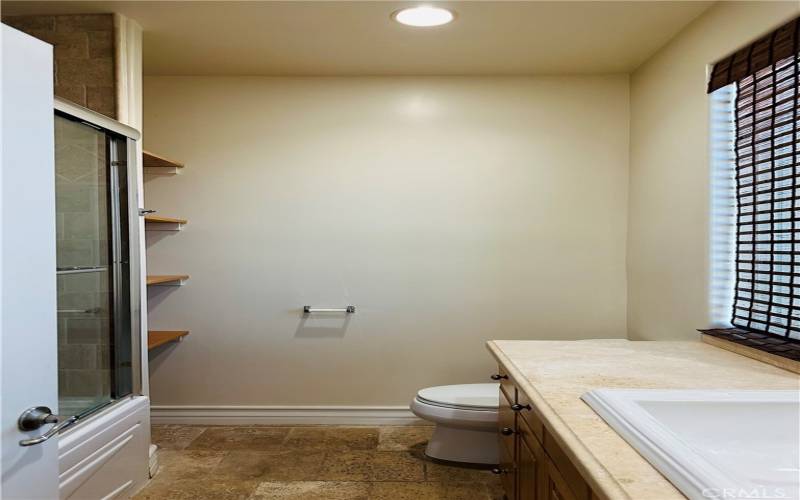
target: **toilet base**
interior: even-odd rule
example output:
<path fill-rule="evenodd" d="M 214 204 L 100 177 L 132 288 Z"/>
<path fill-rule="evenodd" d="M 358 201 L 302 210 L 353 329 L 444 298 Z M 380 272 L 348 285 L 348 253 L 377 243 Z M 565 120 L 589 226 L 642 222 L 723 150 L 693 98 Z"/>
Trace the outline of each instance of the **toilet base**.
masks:
<path fill-rule="evenodd" d="M 496 465 L 498 461 L 498 439 L 496 427 L 485 430 L 478 430 L 449 427 L 441 424 L 437 424 L 426 448 L 426 455 L 434 459 L 443 461 L 487 465 Z"/>

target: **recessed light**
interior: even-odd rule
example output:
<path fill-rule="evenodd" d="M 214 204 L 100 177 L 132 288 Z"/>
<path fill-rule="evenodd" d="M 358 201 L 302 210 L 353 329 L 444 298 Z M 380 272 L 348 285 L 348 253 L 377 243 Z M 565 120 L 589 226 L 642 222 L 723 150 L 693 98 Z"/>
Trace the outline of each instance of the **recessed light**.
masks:
<path fill-rule="evenodd" d="M 454 18 L 454 12 L 440 7 L 424 6 L 417 6 L 419 7 L 406 8 L 395 12 L 392 16 L 393 19 L 402 24 L 417 27 L 431 27 L 443 25 L 451 22 Z"/>

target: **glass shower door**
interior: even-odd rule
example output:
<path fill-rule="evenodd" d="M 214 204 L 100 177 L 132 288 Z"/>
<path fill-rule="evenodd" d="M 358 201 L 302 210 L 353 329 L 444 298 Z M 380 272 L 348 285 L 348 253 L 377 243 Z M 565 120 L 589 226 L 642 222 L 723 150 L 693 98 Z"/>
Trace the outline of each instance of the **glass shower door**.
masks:
<path fill-rule="evenodd" d="M 126 168 L 118 168 L 124 164 L 126 143 L 124 139 L 87 123 L 57 114 L 55 120 L 56 217 L 57 250 L 59 415 L 85 415 L 130 393 L 132 389 L 130 298 L 130 271 L 128 263 L 128 217 Z"/>

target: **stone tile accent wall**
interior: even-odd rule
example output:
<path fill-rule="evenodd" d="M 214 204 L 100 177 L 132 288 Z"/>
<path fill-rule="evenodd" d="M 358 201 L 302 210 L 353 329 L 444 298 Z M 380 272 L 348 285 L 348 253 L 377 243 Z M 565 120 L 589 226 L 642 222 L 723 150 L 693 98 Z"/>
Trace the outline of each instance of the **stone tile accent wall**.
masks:
<path fill-rule="evenodd" d="M 66 99 L 110 117 L 116 118 L 116 100 L 114 46 L 114 23 L 112 14 L 88 14 L 90 15 L 6 16 L 1 19 L 4 23 L 53 45 L 54 47 L 55 95 Z"/>

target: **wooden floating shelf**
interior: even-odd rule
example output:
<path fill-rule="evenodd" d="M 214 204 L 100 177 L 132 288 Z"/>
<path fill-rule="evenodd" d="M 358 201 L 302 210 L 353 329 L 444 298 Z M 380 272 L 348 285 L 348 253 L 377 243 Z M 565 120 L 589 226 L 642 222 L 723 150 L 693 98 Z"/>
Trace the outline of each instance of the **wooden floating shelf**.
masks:
<path fill-rule="evenodd" d="M 147 151 L 143 151 L 143 166 L 146 173 L 154 174 L 171 175 L 177 174 L 185 165 L 181 163 L 173 160 L 171 160 Z"/>
<path fill-rule="evenodd" d="M 147 215 L 145 218 L 145 222 L 160 223 L 171 223 L 186 224 L 188 220 L 184 219 L 167 217 L 151 215 Z"/>
<path fill-rule="evenodd" d="M 189 222 L 185 219 L 166 217 L 154 215 L 147 215 L 144 217 L 146 230 L 167 231 L 176 231 L 181 230 L 183 225 Z"/>
<path fill-rule="evenodd" d="M 148 332 L 148 350 L 152 349 L 171 342 L 178 342 L 182 340 L 182 338 L 188 335 L 190 331 L 158 331 L 152 330 Z"/>
<path fill-rule="evenodd" d="M 147 275 L 147 285 L 173 285 L 178 286 L 183 285 L 184 282 L 189 279 L 189 275 Z"/>

